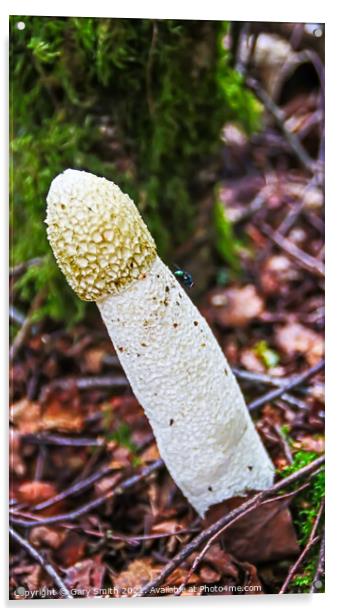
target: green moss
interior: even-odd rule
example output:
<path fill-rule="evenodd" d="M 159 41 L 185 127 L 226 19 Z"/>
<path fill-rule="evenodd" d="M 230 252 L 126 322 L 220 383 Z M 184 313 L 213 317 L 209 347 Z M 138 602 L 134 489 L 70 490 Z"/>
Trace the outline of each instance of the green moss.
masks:
<path fill-rule="evenodd" d="M 219 150 L 221 129 L 226 120 L 237 120 L 248 132 L 258 128 L 260 115 L 257 101 L 244 87 L 242 80 L 230 67 L 222 42 L 228 27 L 225 22 L 83 18 L 59 18 L 15 16 L 10 18 L 11 209 L 12 246 L 11 261 L 15 264 L 37 256 L 46 256 L 41 267 L 28 272 L 19 287 L 20 297 L 30 300 L 43 285 L 47 292 L 44 310 L 54 318 L 75 319 L 82 315 L 84 308 L 68 288 L 51 257 L 44 225 L 46 193 L 53 177 L 68 167 L 84 169 L 113 180 L 136 201 L 157 243 L 161 256 L 171 258 L 174 247 L 187 239 L 192 232 L 199 196 L 209 187 L 201 181 L 200 172 L 215 162 Z M 17 30 L 17 21 L 25 22 L 25 30 Z"/>
<path fill-rule="evenodd" d="M 293 519 L 301 549 L 305 547 L 311 532 L 320 507 L 325 496 L 325 470 L 320 470 L 312 479 L 309 487 L 303 491 L 300 495 L 295 498 L 291 507 Z M 299 572 L 293 579 L 289 589 L 298 592 L 309 592 L 315 574 L 319 556 L 319 542 L 311 548 L 306 560 L 302 566 L 302 572 Z M 299 470 L 316 459 L 318 456 L 315 452 L 299 451 L 294 456 L 292 464 L 279 473 L 282 477 L 287 476 Z"/>
<path fill-rule="evenodd" d="M 214 206 L 214 223 L 216 238 L 216 248 L 220 256 L 227 264 L 233 273 L 238 273 L 240 270 L 240 262 L 239 255 L 241 248 L 241 243 L 235 237 L 232 224 L 228 217 L 223 204 L 218 199 Z"/>

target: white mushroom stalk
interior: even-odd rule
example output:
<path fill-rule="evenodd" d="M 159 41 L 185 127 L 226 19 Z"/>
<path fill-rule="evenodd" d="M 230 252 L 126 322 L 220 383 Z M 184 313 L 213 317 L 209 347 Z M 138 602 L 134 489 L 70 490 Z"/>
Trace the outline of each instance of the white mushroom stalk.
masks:
<path fill-rule="evenodd" d="M 153 429 L 160 453 L 173 479 L 197 512 L 203 516 L 209 507 L 231 497 L 245 495 L 248 490 L 261 490 L 272 486 L 274 469 L 253 424 L 237 382 L 210 328 L 174 276 L 157 255 L 155 243 L 132 200 L 112 182 L 83 171 L 68 170 L 54 178 L 47 199 L 47 234 L 57 261 L 71 286 L 81 299 L 96 302 L 115 348 L 135 395 L 144 409 Z"/>

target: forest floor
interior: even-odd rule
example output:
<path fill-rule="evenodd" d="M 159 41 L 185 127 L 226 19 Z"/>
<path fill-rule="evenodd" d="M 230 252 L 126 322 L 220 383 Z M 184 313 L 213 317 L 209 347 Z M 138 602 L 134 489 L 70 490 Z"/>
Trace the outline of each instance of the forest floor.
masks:
<path fill-rule="evenodd" d="M 276 108 L 252 76 L 249 83 L 266 105 L 264 130 L 247 139 L 232 125 L 225 127 L 225 172 L 219 176 L 219 201 L 232 224 L 231 237 L 238 247 L 230 268 L 215 254 L 215 275 L 208 289 L 195 301 L 216 335 L 238 379 L 257 428 L 277 470 L 274 489 L 201 520 L 173 482 L 159 456 L 151 428 L 128 383 L 97 313 L 91 310 L 86 321 L 70 329 L 45 320 L 38 323 L 22 321 L 11 348 L 10 509 L 11 538 L 10 597 L 15 599 L 38 598 L 151 595 L 256 594 L 324 591 L 324 263 L 324 211 L 322 167 L 321 96 L 313 90 L 292 93 L 288 101 Z M 12 317 L 18 324 L 25 306 L 12 306 Z M 11 273 L 16 281 L 20 274 L 20 268 Z M 284 112 L 283 127 L 276 112 Z M 194 241 L 189 258 L 194 260 Z"/>

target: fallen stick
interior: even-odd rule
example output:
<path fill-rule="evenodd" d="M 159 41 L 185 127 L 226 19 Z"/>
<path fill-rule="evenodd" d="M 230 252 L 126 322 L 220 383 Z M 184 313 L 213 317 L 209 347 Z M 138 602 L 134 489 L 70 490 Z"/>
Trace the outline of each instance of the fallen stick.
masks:
<path fill-rule="evenodd" d="M 286 488 L 295 481 L 301 480 L 306 476 L 311 474 L 324 464 L 325 457 L 321 456 L 313 462 L 278 482 L 268 489 L 259 493 L 235 509 L 223 516 L 182 548 L 163 569 L 155 578 L 143 586 L 139 592 L 135 596 L 145 596 L 155 589 L 184 561 L 206 541 L 207 541 L 233 520 L 237 519 L 245 513 L 264 503 L 267 498 Z"/>
<path fill-rule="evenodd" d="M 284 385 L 261 396 L 248 405 L 249 410 L 253 411 L 265 404 L 274 400 L 280 397 L 285 393 L 291 389 L 298 386 L 307 380 L 320 371 L 324 368 L 325 364 L 324 359 L 317 363 L 317 364 L 301 374 L 296 376 L 290 377 L 289 381 Z"/>
<path fill-rule="evenodd" d="M 22 346 L 26 339 L 30 331 L 32 326 L 32 322 L 35 311 L 39 308 L 45 296 L 45 291 L 43 290 L 38 293 L 34 299 L 29 312 L 20 329 L 14 339 L 9 351 L 9 356 L 10 362 L 13 362 L 18 352 Z"/>
<path fill-rule="evenodd" d="M 288 586 L 308 553 L 313 546 L 320 538 L 315 536 L 323 512 L 324 506 L 324 501 L 322 501 L 311 532 L 305 547 L 301 553 L 296 561 L 289 570 L 288 574 L 278 594 L 284 594 Z"/>
<path fill-rule="evenodd" d="M 39 398 L 40 402 L 45 402 L 47 398 L 54 390 L 59 389 L 66 391 L 75 388 L 81 391 L 86 391 L 91 389 L 100 388 L 111 389 L 125 387 L 130 387 L 128 380 L 125 376 L 85 376 L 85 377 L 61 379 L 57 379 L 47 384 L 41 390 Z"/>
<path fill-rule="evenodd" d="M 115 471 L 108 466 L 104 466 L 104 467 L 95 472 L 91 475 L 84 479 L 74 484 L 52 497 L 44 501 L 39 503 L 30 510 L 34 512 L 39 511 L 45 509 L 50 506 L 60 502 L 69 496 L 73 496 L 82 492 L 86 490 L 106 475 Z"/>
<path fill-rule="evenodd" d="M 325 531 L 324 533 L 321 542 L 319 554 L 319 558 L 316 570 L 311 587 L 311 593 L 314 593 L 322 587 L 321 579 L 324 574 L 325 562 Z"/>
<path fill-rule="evenodd" d="M 257 505 L 255 503 L 251 508 L 246 511 L 242 513 L 237 517 L 229 522 L 223 527 L 214 534 L 208 541 L 205 546 L 198 555 L 195 559 L 189 571 L 184 580 L 180 586 L 174 594 L 177 596 L 181 595 L 190 578 L 195 571 L 214 542 L 217 538 L 221 535 L 231 526 L 240 519 L 246 515 L 252 510 L 256 509 Z M 264 501 L 267 503 L 283 499 L 290 499 L 302 491 L 309 486 L 309 482 L 308 482 L 292 492 Z"/>
<path fill-rule="evenodd" d="M 285 114 L 276 104 L 269 95 L 259 84 L 254 78 L 246 78 L 246 84 L 256 95 L 273 117 L 302 166 L 309 172 L 314 173 L 315 169 L 315 163 L 308 154 L 296 135 L 288 130 L 285 123 Z"/>
<path fill-rule="evenodd" d="M 98 447 L 102 446 L 105 442 L 104 437 L 81 437 L 65 436 L 54 434 L 50 434 L 42 432 L 34 434 L 27 433 L 22 436 L 23 441 L 34 444 L 41 445 L 41 444 L 48 445 L 66 446 L 77 447 Z"/>
<path fill-rule="evenodd" d="M 273 230 L 270 226 L 263 222 L 260 227 L 266 236 L 286 252 L 290 256 L 296 260 L 301 267 L 322 278 L 325 276 L 325 267 L 323 262 L 308 254 L 299 248 L 289 240 L 286 238 L 278 231 Z"/>
<path fill-rule="evenodd" d="M 14 277 L 20 275 L 25 272 L 28 268 L 41 265 L 42 261 L 43 261 L 43 257 L 36 257 L 12 267 L 9 270 L 9 275 L 10 277 Z"/>
<path fill-rule="evenodd" d="M 9 532 L 14 541 L 20 545 L 34 560 L 40 564 L 40 565 L 46 572 L 54 582 L 60 592 L 61 598 L 65 598 L 72 599 L 74 598 L 68 589 L 59 575 L 51 564 L 45 560 L 45 558 L 25 539 L 11 527 L 9 527 Z"/>
<path fill-rule="evenodd" d="M 30 513 L 25 515 L 22 511 L 21 513 L 11 517 L 12 523 L 22 527 L 29 528 L 42 525 L 44 526 L 73 520 L 92 511 L 106 502 L 114 496 L 119 495 L 126 490 L 134 486 L 142 480 L 149 476 L 155 471 L 160 469 L 164 464 L 162 460 L 158 459 L 145 468 L 143 468 L 141 472 L 130 477 L 123 481 L 115 488 L 91 501 L 79 508 L 66 513 L 48 517 L 36 517 L 30 520 L 20 519 L 17 515 L 21 515 L 23 517 L 32 517 Z"/>

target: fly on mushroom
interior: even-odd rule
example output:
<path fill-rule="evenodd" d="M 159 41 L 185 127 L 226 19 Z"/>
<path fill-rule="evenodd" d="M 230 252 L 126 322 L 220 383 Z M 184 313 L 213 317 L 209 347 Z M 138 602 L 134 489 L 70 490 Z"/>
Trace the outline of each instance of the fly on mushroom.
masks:
<path fill-rule="evenodd" d="M 175 265 L 174 275 L 175 275 L 177 279 L 183 283 L 185 287 L 190 288 L 192 288 L 194 284 L 193 278 L 191 274 Z"/>

